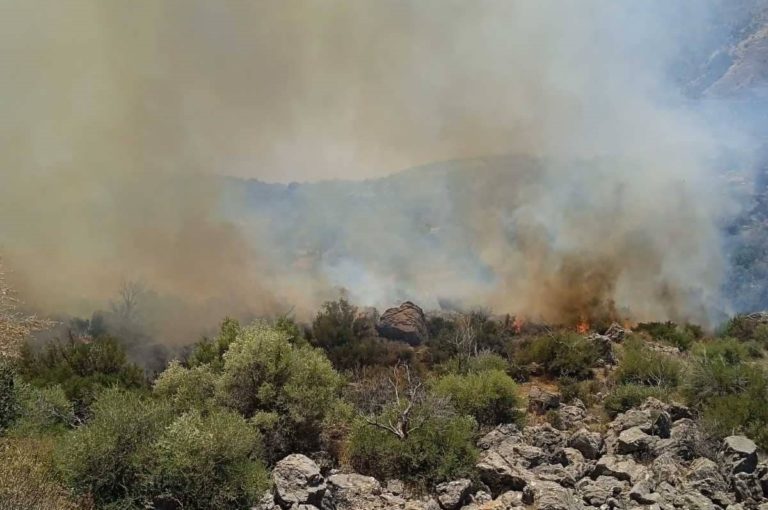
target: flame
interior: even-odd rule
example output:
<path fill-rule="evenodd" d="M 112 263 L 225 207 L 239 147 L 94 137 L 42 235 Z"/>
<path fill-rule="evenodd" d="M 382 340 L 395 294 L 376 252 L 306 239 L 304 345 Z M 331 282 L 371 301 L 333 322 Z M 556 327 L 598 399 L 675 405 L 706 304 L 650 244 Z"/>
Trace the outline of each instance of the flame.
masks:
<path fill-rule="evenodd" d="M 512 326 L 513 330 L 516 334 L 520 334 L 525 324 L 525 320 L 520 317 L 516 316 L 514 319 Z"/>
<path fill-rule="evenodd" d="M 584 318 L 581 318 L 576 326 L 576 331 L 581 334 L 585 334 L 590 330 L 590 326 L 588 321 Z"/>

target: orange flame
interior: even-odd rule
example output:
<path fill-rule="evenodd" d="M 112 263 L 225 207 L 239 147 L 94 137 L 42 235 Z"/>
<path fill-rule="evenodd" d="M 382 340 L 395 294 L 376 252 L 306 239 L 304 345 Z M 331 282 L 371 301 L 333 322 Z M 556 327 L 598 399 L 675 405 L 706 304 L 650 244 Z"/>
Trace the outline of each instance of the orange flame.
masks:
<path fill-rule="evenodd" d="M 513 322 L 512 326 L 513 330 L 516 334 L 520 334 L 525 324 L 525 320 L 520 317 L 516 316 Z"/>
<path fill-rule="evenodd" d="M 576 326 L 576 331 L 581 334 L 585 334 L 590 330 L 590 326 L 588 321 L 584 318 L 581 318 L 579 322 Z"/>

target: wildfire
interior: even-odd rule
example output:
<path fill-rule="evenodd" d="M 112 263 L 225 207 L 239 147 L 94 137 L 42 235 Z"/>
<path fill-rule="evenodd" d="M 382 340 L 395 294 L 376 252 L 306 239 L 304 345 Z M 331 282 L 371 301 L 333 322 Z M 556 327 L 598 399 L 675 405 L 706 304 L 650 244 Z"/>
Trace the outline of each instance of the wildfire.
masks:
<path fill-rule="evenodd" d="M 576 331 L 581 334 L 585 334 L 590 330 L 590 326 L 588 321 L 584 318 L 581 318 L 576 326 Z"/>
<path fill-rule="evenodd" d="M 521 333 L 525 323 L 524 319 L 518 316 L 516 316 L 513 321 L 512 326 L 513 331 L 517 334 Z"/>

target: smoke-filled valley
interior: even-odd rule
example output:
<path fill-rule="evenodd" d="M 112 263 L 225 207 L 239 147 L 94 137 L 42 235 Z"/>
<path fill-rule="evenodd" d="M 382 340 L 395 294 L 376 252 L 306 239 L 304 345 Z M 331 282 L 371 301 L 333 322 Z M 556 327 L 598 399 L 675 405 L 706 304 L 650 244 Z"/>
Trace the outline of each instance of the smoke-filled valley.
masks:
<path fill-rule="evenodd" d="M 764 510 L 768 505 L 768 144 L 768 0 L 354 0 L 133 0 L 0 0 L 0 470 L 0 510 L 498 510 L 677 509 Z"/>

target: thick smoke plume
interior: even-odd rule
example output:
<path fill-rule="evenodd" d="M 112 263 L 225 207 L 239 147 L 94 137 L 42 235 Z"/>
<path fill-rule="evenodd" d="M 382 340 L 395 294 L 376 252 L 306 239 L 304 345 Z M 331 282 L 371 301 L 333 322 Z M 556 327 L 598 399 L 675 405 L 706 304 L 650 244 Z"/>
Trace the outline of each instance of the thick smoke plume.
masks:
<path fill-rule="evenodd" d="M 683 99 L 673 81 L 680 52 L 705 52 L 723 2 L 670 2 L 558 1 L 307 1 L 211 2 L 200 0 L 106 2 L 94 1 L 4 1 L 0 18 L 1 97 L 0 246 L 28 302 L 44 311 L 83 313 L 111 298 L 124 280 L 139 280 L 178 305 L 166 333 L 185 323 L 181 337 L 227 313 L 282 313 L 294 305 L 307 312 L 342 285 L 362 304 L 387 304 L 400 297 L 461 299 L 465 303 L 568 323 L 597 313 L 642 318 L 707 320 L 717 302 L 723 267 L 717 224 L 732 210 L 714 174 L 723 149 L 741 147 L 742 140 L 713 126 Z M 317 190 L 290 224 L 299 229 L 278 235 L 269 224 L 282 218 L 251 215 L 237 193 L 220 194 L 223 174 L 280 182 L 375 178 L 422 163 L 513 153 L 532 163 L 468 170 L 462 178 L 452 173 L 438 186 L 403 193 L 382 209 L 373 195 L 344 210 L 332 184 L 298 188 Z M 440 223 L 441 233 L 412 227 L 421 220 L 410 201 L 421 193 L 440 207 L 422 214 Z"/>

